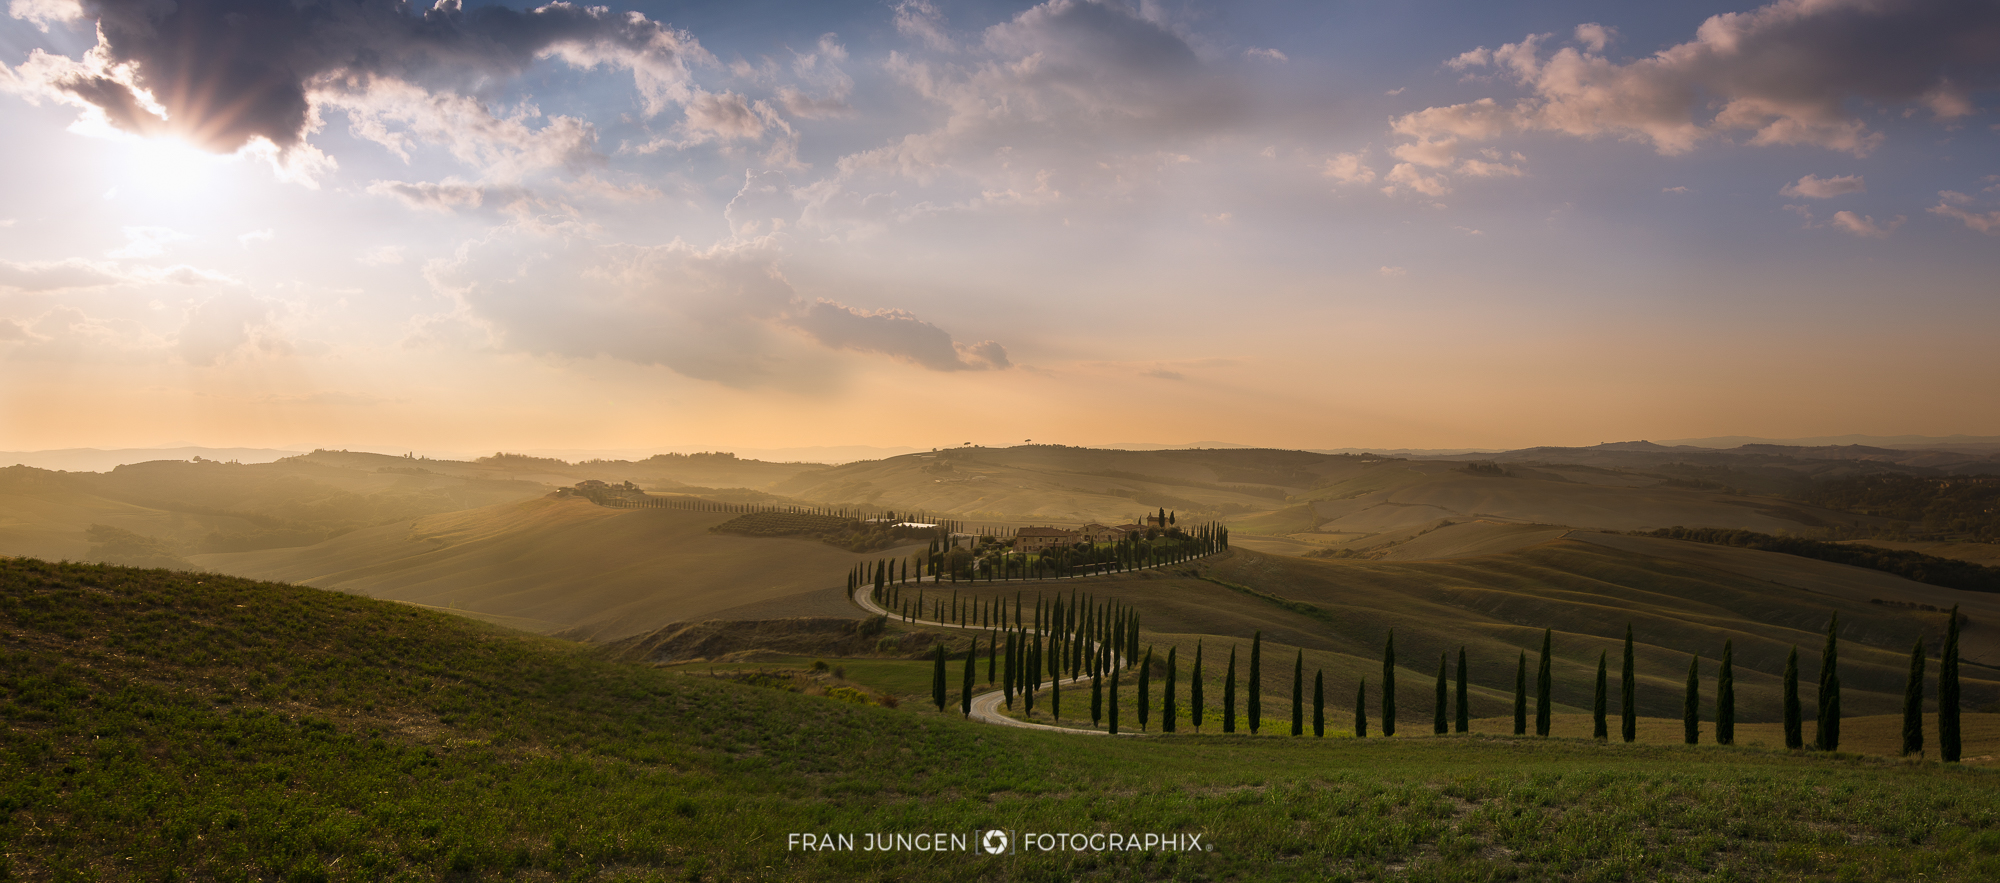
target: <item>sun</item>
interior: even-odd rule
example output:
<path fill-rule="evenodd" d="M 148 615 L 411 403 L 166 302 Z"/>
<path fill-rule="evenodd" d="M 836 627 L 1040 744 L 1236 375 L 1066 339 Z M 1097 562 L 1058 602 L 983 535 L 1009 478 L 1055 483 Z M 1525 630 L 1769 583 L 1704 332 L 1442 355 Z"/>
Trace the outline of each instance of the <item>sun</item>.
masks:
<path fill-rule="evenodd" d="M 124 140 L 120 186 L 128 186 L 140 193 L 160 198 L 181 199 L 196 197 L 212 189 L 219 172 L 236 159 L 231 155 L 219 155 L 193 146 L 177 138 L 163 137 L 139 137 Z"/>

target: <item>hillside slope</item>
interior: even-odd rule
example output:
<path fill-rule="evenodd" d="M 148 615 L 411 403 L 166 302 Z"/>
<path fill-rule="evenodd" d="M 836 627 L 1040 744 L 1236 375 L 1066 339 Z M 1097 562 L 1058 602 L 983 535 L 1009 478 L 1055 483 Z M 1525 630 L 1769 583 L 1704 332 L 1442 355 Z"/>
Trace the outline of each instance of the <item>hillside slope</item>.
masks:
<path fill-rule="evenodd" d="M 541 632 L 566 631 L 574 636 L 610 640 L 653 630 L 671 622 L 701 619 L 719 611 L 836 585 L 855 562 L 909 553 L 908 549 L 856 555 L 812 540 L 753 538 L 709 533 L 709 528 L 735 516 L 727 513 L 609 509 L 572 496 L 507 503 L 354 532 L 311 547 L 195 556 L 197 566 L 246 577 L 292 582 L 447 609 Z"/>
<path fill-rule="evenodd" d="M 1752 750 L 1478 737 L 1361 740 L 1264 737 L 1086 739 L 973 724 L 908 703 L 894 710 L 611 661 L 570 644 L 338 593 L 201 575 L 4 559 L 0 572 L 0 877 L 28 880 L 818 880 L 1517 879 L 1867 879 L 1988 880 L 2000 875 L 2000 805 L 1988 771 Z M 793 833 L 969 832 L 982 826 L 1020 832 L 1199 834 L 1209 850 L 1045 852 L 817 851 L 790 848 Z"/>

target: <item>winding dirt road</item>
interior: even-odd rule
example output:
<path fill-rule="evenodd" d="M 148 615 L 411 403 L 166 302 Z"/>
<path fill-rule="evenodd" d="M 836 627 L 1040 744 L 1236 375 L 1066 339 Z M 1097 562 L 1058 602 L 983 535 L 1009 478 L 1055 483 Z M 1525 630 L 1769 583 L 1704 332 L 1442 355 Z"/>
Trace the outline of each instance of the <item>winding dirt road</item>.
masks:
<path fill-rule="evenodd" d="M 971 719 L 996 725 L 1080 735 L 1111 735 L 1103 730 L 1055 726 L 1016 719 L 1002 714 L 1000 708 L 1005 699 L 1003 690 L 974 695 L 970 715 Z M 899 618 L 875 603 L 865 589 L 857 589 L 850 598 L 859 607 L 868 612 L 892 618 Z M 989 632 L 988 628 L 925 620 L 916 620 L 921 624 L 932 627 L 962 629 L 970 631 Z M 1080 676 L 1059 681 L 1065 685 L 1084 683 L 1088 679 Z M 1119 732 L 1118 736 L 1139 736 L 1143 733 Z"/>

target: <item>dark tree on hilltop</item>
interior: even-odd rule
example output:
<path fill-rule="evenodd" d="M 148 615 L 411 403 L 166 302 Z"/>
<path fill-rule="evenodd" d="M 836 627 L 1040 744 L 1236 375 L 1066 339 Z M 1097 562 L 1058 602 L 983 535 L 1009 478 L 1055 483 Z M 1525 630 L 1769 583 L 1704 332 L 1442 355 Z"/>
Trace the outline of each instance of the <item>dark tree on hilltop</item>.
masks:
<path fill-rule="evenodd" d="M 1236 675 L 1236 650 L 1232 647 L 1227 668 L 1224 689 L 1224 702 L 1225 706 L 1223 722 L 1223 732 L 1228 733 L 1235 733 L 1236 709 L 1235 695 Z"/>
<path fill-rule="evenodd" d="M 1110 686 L 1108 698 L 1108 730 L 1111 735 L 1117 735 L 1119 731 L 1119 711 L 1118 700 L 1119 678 L 1119 669 L 1113 667 L 1110 672 Z"/>
<path fill-rule="evenodd" d="M 1912 651 L 1903 707 L 1902 755 L 1921 754 L 1923 750 L 1922 718 L 1923 714 L 1923 687 L 1925 675 L 1925 649 L 1921 636 L 1916 641 Z"/>
<path fill-rule="evenodd" d="M 1354 734 L 1356 738 L 1367 738 L 1367 722 L 1365 692 L 1365 677 L 1358 684 L 1354 716 Z"/>
<path fill-rule="evenodd" d="M 1259 732 L 1261 721 L 1261 631 L 1257 631 L 1253 636 L 1253 644 L 1250 655 L 1247 685 L 1248 692 L 1247 711 L 1248 725 L 1253 736 Z"/>
<path fill-rule="evenodd" d="M 1465 733 L 1469 732 L 1468 671 L 1468 666 L 1465 648 L 1461 646 L 1457 658 L 1456 685 L 1456 716 L 1454 727 L 1456 733 Z"/>
<path fill-rule="evenodd" d="M 1602 651 L 1596 677 L 1593 704 L 1593 738 L 1599 741 L 1608 741 L 1608 723 L 1607 719 L 1608 703 L 1608 654 Z"/>
<path fill-rule="evenodd" d="M 946 651 L 943 644 L 938 644 L 936 648 L 934 670 L 933 696 L 935 704 L 941 713 L 947 704 L 946 672 Z"/>
<path fill-rule="evenodd" d="M 1699 692 L 1698 669 L 1699 658 L 1698 654 L 1691 659 L 1686 681 L 1683 712 L 1684 724 L 1684 740 L 1686 744 L 1697 744 L 1699 740 Z"/>
<path fill-rule="evenodd" d="M 1549 735 L 1551 722 L 1552 681 L 1551 658 L 1552 630 L 1545 629 L 1536 678 L 1536 736 L 1545 737 Z"/>
<path fill-rule="evenodd" d="M 1801 749 L 1804 744 L 1802 730 L 1802 713 L 1799 692 L 1799 667 L 1798 648 L 1794 645 L 1791 649 L 1783 676 L 1783 728 L 1785 744 L 1788 749 Z"/>
<path fill-rule="evenodd" d="M 962 696 L 961 703 L 963 716 L 968 717 L 971 709 L 973 693 L 975 688 L 977 653 L 977 643 L 976 638 L 973 645 L 969 648 L 965 663 L 962 688 Z"/>
<path fill-rule="evenodd" d="M 1958 763 L 1961 758 L 1961 725 L 1959 669 L 1959 613 L 1956 605 L 1951 610 L 1946 639 L 1941 655 L 1938 684 L 1940 759 L 1947 763 Z"/>
<path fill-rule="evenodd" d="M 1816 721 L 1817 725 L 1815 745 L 1820 751 L 1834 751 L 1838 750 L 1840 723 L 1837 632 L 1838 628 L 1838 616 L 1836 612 L 1829 622 L 1819 676 L 1818 708 Z"/>
<path fill-rule="evenodd" d="M 1732 745 L 1734 740 L 1735 706 L 1735 695 L 1733 679 L 1733 641 L 1726 641 L 1718 674 L 1715 739 L 1718 745 Z"/>
<path fill-rule="evenodd" d="M 1525 651 L 1521 651 L 1517 671 L 1514 702 L 1514 735 L 1526 735 L 1528 720 L 1527 687 L 1527 669 Z"/>
<path fill-rule="evenodd" d="M 1201 728 L 1203 717 L 1202 648 L 1202 642 L 1198 640 L 1195 660 L 1191 675 L 1189 709 L 1191 720 L 1198 734 Z"/>
<path fill-rule="evenodd" d="M 1636 677 L 1634 659 L 1634 646 L 1632 625 L 1628 623 L 1624 646 L 1621 676 L 1621 739 L 1628 744 L 1636 740 Z"/>
<path fill-rule="evenodd" d="M 1396 730 L 1397 706 L 1396 702 L 1394 633 L 1392 628 L 1388 634 L 1384 652 L 1382 688 L 1382 713 L 1381 728 L 1383 736 L 1392 738 Z"/>
<path fill-rule="evenodd" d="M 1448 654 L 1441 653 L 1435 688 L 1434 723 L 1434 735 L 1442 735 L 1448 732 L 1447 714 L 1448 710 L 1448 691 L 1447 680 Z"/>
<path fill-rule="evenodd" d="M 1304 708 L 1303 681 L 1303 653 L 1301 648 L 1296 659 L 1292 695 L 1292 736 L 1299 736 L 1303 734 L 1304 724 L 1303 716 Z"/>
<path fill-rule="evenodd" d="M 1325 721 L 1323 670 L 1316 670 L 1313 691 L 1313 724 L 1315 738 L 1324 737 Z"/>
<path fill-rule="evenodd" d="M 1137 710 L 1139 722 L 1144 733 L 1148 723 L 1150 701 L 1149 692 L 1150 670 L 1153 659 L 1152 647 L 1146 649 L 1144 660 L 1139 669 L 1138 679 L 1137 700 L 1138 706 Z"/>

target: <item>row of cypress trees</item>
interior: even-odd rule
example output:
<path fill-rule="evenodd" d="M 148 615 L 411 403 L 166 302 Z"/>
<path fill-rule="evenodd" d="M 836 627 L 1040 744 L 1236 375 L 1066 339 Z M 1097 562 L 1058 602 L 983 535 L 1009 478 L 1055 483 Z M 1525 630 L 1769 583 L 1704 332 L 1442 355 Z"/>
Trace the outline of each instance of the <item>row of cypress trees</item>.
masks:
<path fill-rule="evenodd" d="M 1017 592 L 1012 627 L 1005 627 L 1006 663 L 1002 692 L 1010 709 L 1018 691 L 1030 716 L 1045 663 L 1050 677 L 1052 715 L 1060 720 L 1060 683 L 1065 664 L 1072 678 L 1091 675 L 1093 724 L 1103 721 L 1107 707 L 1102 681 L 1108 675 L 1113 686 L 1108 708 L 1112 731 L 1116 732 L 1118 670 L 1138 659 L 1139 618 L 1135 609 L 1071 593 L 1069 600 L 1036 598 L 1032 627 L 1024 619 L 1024 599 Z M 1962 751 L 1959 676 L 1959 613 L 1952 608 L 1938 673 L 1940 759 L 1957 763 Z M 1823 751 L 1839 750 L 1841 716 L 1837 613 L 1829 622 L 1819 672 L 1813 747 Z M 1448 688 L 1449 654 L 1441 654 L 1435 686 L 1433 732 L 1447 733 L 1447 693 L 1456 698 L 1452 730 L 1469 731 L 1468 664 L 1464 647 L 1458 650 L 1455 693 Z M 1927 655 L 1921 637 L 1913 648 L 1905 694 L 1902 751 L 1906 755 L 1923 753 L 1923 692 Z M 1714 741 L 1733 745 L 1736 711 L 1733 669 L 1733 641 L 1725 641 L 1716 679 Z M 1797 646 L 1792 647 L 1783 677 L 1783 731 L 1787 749 L 1804 748 Z M 1544 629 L 1535 679 L 1535 735 L 1549 736 L 1553 703 L 1552 630 Z M 1636 741 L 1636 673 L 1633 626 L 1628 623 L 1622 653 L 1620 734 L 1624 742 Z M 1394 630 L 1385 641 L 1380 691 L 1382 735 L 1394 736 L 1397 720 Z M 1683 700 L 1684 742 L 1699 743 L 1701 698 L 1700 654 L 1690 659 Z M 1259 733 L 1262 721 L 1261 633 L 1254 633 L 1248 664 L 1246 720 L 1252 734 Z M 1593 697 L 1593 738 L 1608 741 L 1608 653 L 1600 653 Z M 1170 648 L 1166 659 L 1161 728 L 1174 733 L 1177 720 L 1178 648 Z M 1527 655 L 1520 652 L 1515 681 L 1513 733 L 1525 736 L 1528 725 Z M 1237 649 L 1231 646 L 1224 683 L 1223 733 L 1236 732 Z M 1304 733 L 1304 651 L 1299 650 L 1293 670 L 1291 732 L 1295 737 Z M 1198 640 L 1191 681 L 1189 717 L 1198 731 L 1205 719 L 1202 670 L 1203 645 Z M 1149 725 L 1152 649 L 1148 647 L 1139 674 L 1138 719 L 1142 729 Z M 975 683 L 978 638 L 967 652 L 961 695 L 962 712 L 969 715 Z M 1314 736 L 1324 735 L 1324 673 L 1314 673 L 1312 703 Z M 1358 738 L 1368 735 L 1366 678 L 1357 685 L 1353 732 Z M 944 647 L 938 646 L 933 698 L 941 711 L 947 704 Z M 981 612 L 984 621 L 1006 625 L 1006 604 L 995 598 Z M 988 684 L 995 681 L 1000 639 L 989 634 Z M 954 612 L 962 623 L 966 612 L 954 601 Z"/>

